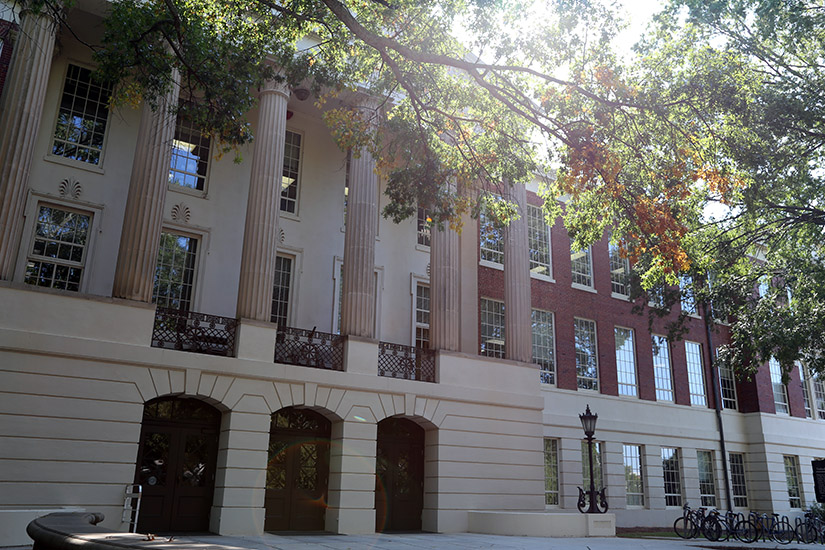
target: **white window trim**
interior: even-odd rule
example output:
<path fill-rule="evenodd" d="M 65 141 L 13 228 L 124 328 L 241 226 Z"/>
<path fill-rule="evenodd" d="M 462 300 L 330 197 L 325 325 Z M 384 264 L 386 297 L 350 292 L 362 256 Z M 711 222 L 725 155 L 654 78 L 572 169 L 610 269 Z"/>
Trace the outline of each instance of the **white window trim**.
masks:
<path fill-rule="evenodd" d="M 207 171 L 204 177 L 204 185 L 202 190 L 200 190 L 172 183 L 168 183 L 168 190 L 174 192 L 189 196 L 207 199 L 210 183 L 212 170 L 214 163 L 218 161 L 217 156 L 214 152 L 215 148 L 215 140 L 210 137 L 209 158 L 207 164 Z M 175 127 L 175 131 L 177 131 L 177 118 L 176 116 Z M 278 204 L 280 207 L 280 202 Z"/>
<path fill-rule="evenodd" d="M 668 365 L 669 379 L 670 385 L 669 390 L 665 388 L 660 389 L 658 386 L 658 381 L 656 375 L 656 369 L 655 356 L 653 356 L 654 382 L 654 395 L 659 391 L 670 391 L 671 399 L 659 399 L 658 395 L 656 395 L 656 402 L 675 403 L 675 389 L 672 350 L 670 343 L 665 336 L 656 334 L 651 334 L 651 354 L 652 352 L 652 346 L 656 344 L 652 340 L 656 337 L 664 339 L 664 344 L 667 348 L 668 358 L 667 356 Z"/>
<path fill-rule="evenodd" d="M 707 379 L 705 369 L 705 365 L 704 348 L 701 343 L 685 340 L 686 371 L 688 375 L 688 390 L 690 405 L 700 407 L 707 407 L 710 402 L 707 390 Z M 696 346 L 698 350 L 699 369 L 698 374 L 701 378 L 701 382 L 702 392 L 701 396 L 705 404 L 697 403 L 693 403 L 694 396 L 698 396 L 701 394 L 697 394 L 692 391 L 692 376 L 688 359 L 689 359 L 688 348 L 691 344 Z"/>
<path fill-rule="evenodd" d="M 588 246 L 586 252 L 589 258 L 590 270 L 590 275 L 591 285 L 584 285 L 571 281 L 571 287 L 575 289 L 583 290 L 588 292 L 597 293 L 595 286 L 595 272 L 592 253 L 592 246 Z M 571 279 L 573 278 L 572 259 L 573 250 L 571 245 L 570 255 L 571 253 Z"/>
<path fill-rule="evenodd" d="M 304 249 L 300 248 L 281 245 L 277 247 L 275 254 L 292 258 L 293 262 L 290 285 L 289 303 L 287 317 L 287 325 L 294 327 L 301 326 L 297 319 L 297 309 L 295 305 L 298 301 L 299 291 L 302 269 L 303 255 Z"/>
<path fill-rule="evenodd" d="M 551 317 L 552 327 L 551 335 L 553 340 L 553 377 L 554 381 L 551 383 L 540 383 L 540 387 L 557 387 L 558 381 L 558 349 L 556 335 L 556 320 L 554 311 L 538 308 L 531 308 L 531 316 L 533 310 L 543 311 L 549 313 Z M 540 373 L 544 372 L 539 365 Z M 532 330 L 531 332 L 531 340 L 532 338 Z"/>
<path fill-rule="evenodd" d="M 47 292 L 68 293 L 75 295 L 87 294 L 90 283 L 95 273 L 93 269 L 95 258 L 96 238 L 100 232 L 104 209 L 104 205 L 78 200 L 61 197 L 41 192 L 34 191 L 29 189 L 24 210 L 25 216 L 21 244 L 18 249 L 17 262 L 13 280 L 24 285 L 26 263 L 33 246 L 35 227 L 38 217 L 38 208 L 40 204 L 50 204 L 56 207 L 71 210 L 88 212 L 92 219 L 89 229 L 81 282 L 80 287 L 77 292 L 31 285 L 25 285 L 27 289 Z"/>
<path fill-rule="evenodd" d="M 425 275 L 410 273 L 410 300 L 411 305 L 410 326 L 410 345 L 415 347 L 416 341 L 416 330 L 417 326 L 416 319 L 417 304 L 416 300 L 417 296 L 417 285 L 420 284 L 430 287 L 430 279 Z"/>
<path fill-rule="evenodd" d="M 619 392 L 618 397 L 628 399 L 639 399 L 639 372 L 638 353 L 636 339 L 636 333 L 635 329 L 629 327 L 618 325 L 614 325 L 614 354 L 616 353 L 615 346 L 615 333 L 616 329 L 626 330 L 630 331 L 633 344 L 633 349 L 634 371 L 635 382 L 634 386 L 636 391 L 636 395 L 624 395 Z M 617 386 L 617 390 L 622 383 L 619 380 L 619 375 L 618 358 L 616 358 Z"/>
<path fill-rule="evenodd" d="M 595 389 L 582 388 L 578 387 L 578 367 L 575 362 L 575 348 L 574 351 L 574 366 L 576 367 L 577 391 L 601 393 L 602 389 L 601 372 L 600 374 L 599 349 L 598 326 L 596 320 L 579 317 L 574 316 L 574 343 L 575 341 L 575 321 L 578 320 L 585 321 L 593 323 L 594 335 L 594 346 L 595 348 L 594 353 L 596 362 L 595 366 L 596 372 L 596 377 L 595 377 L 597 388 Z"/>
<path fill-rule="evenodd" d="M 747 452 L 743 450 L 739 451 L 728 451 L 728 459 L 730 474 L 730 483 L 731 497 L 733 501 L 728 508 L 732 509 L 749 509 L 751 504 L 751 493 L 748 472 L 748 467 Z M 734 487 L 732 463 L 733 462 L 730 458 L 732 454 L 740 455 L 742 458 L 742 472 L 744 480 L 745 495 L 743 497 L 735 495 L 734 491 Z M 745 498 L 748 504 L 745 506 L 737 506 L 735 502 L 737 498 Z"/>
<path fill-rule="evenodd" d="M 541 220 L 544 224 L 547 235 L 548 249 L 548 270 L 549 274 L 545 274 L 534 272 L 530 269 L 530 276 L 535 279 L 553 283 L 556 282 L 553 275 L 554 271 L 553 259 L 552 236 L 551 226 L 547 224 L 542 216 Z M 528 208 L 538 208 L 542 214 L 543 212 L 543 208 L 537 206 L 528 204 Z M 528 215 L 528 254 L 529 252 L 529 213 Z M 528 267 L 529 265 L 529 258 L 528 260 Z"/>
<path fill-rule="evenodd" d="M 206 259 L 208 255 L 210 231 L 207 228 L 175 222 L 164 218 L 161 232 L 173 233 L 197 239 L 198 243 L 197 259 L 196 264 L 195 271 L 193 275 L 193 292 L 190 310 L 197 312 L 202 312 L 202 301 L 204 281 L 204 275 L 208 273 L 206 266 Z"/>
<path fill-rule="evenodd" d="M 300 217 L 303 189 L 303 167 L 306 151 L 306 139 L 305 132 L 288 124 L 284 131 L 288 131 L 300 135 L 301 137 L 300 155 L 298 168 L 297 187 L 295 202 L 295 213 L 285 211 L 280 209 L 281 192 L 278 193 L 277 201 L 278 213 L 280 218 L 289 219 L 295 221 L 300 221 Z M 283 163 L 278 169 L 278 183 L 281 184 L 283 173 Z M 286 135 L 284 132 L 284 139 Z"/>
<path fill-rule="evenodd" d="M 384 266 L 377 266 L 374 268 L 375 284 L 375 304 L 374 325 L 373 329 L 374 335 L 374 339 L 380 340 L 381 317 L 382 305 L 381 301 L 383 292 Z M 330 333 L 336 334 L 337 324 L 339 316 L 339 296 L 338 294 L 341 283 L 339 280 L 343 263 L 343 258 L 339 256 L 334 257 L 332 278 L 333 282 L 333 303 Z"/>
<path fill-rule="evenodd" d="M 108 109 L 107 127 L 101 148 L 100 161 L 97 165 L 87 163 L 52 154 L 52 150 L 54 143 L 55 131 L 58 121 L 61 103 L 68 69 L 70 64 L 93 71 L 97 70 L 93 65 L 73 58 L 67 58 L 62 61 L 63 66 L 60 71 L 56 71 L 53 65 L 51 73 L 59 75 L 57 96 L 50 106 L 52 110 L 47 149 L 44 157 L 45 161 L 79 169 L 101 175 L 105 174 L 104 166 L 107 154 L 109 137 L 111 133 L 112 109 Z"/>

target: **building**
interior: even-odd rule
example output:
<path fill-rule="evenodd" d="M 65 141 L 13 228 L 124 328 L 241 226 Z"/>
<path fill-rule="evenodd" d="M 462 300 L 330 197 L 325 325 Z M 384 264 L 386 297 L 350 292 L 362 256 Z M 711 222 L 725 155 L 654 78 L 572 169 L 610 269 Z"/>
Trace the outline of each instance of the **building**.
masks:
<path fill-rule="evenodd" d="M 477 511 L 575 513 L 579 486 L 585 485 L 583 434 L 578 417 L 588 404 L 599 416 L 596 472 L 619 526 L 670 526 L 684 504 L 729 507 L 739 510 L 796 512 L 814 501 L 811 459 L 825 455 L 825 389 L 820 380 L 794 374 L 786 386 L 772 364 L 746 382 L 712 370 L 704 318 L 695 312 L 685 340 L 669 343 L 642 317 L 631 314 L 622 277 L 628 266 L 604 239 L 586 251 L 572 251 L 563 225 L 546 226 L 531 188 L 513 189 L 524 216 L 505 230 L 469 220 L 464 232 L 426 231 L 425 214 L 397 226 L 377 215 L 384 201 L 369 153 L 350 158 L 335 146 L 314 105 L 275 83 L 260 92 L 260 108 L 250 115 L 258 137 L 239 164 L 210 155 L 211 143 L 185 120 L 171 120 L 146 108 L 108 112 L 105 85 L 91 79 L 89 49 L 44 18 L 24 13 L 20 31 L 3 43 L 2 59 L 11 59 L 4 85 L 0 143 L 0 514 L 27 509 L 73 506 L 106 513 L 106 525 L 121 530 L 125 485 L 142 484 L 141 531 L 209 530 L 227 535 L 271 530 L 322 530 L 352 533 L 394 528 L 452 532 L 480 529 Z M 89 2 L 70 10 L 67 21 L 81 38 L 99 33 L 100 19 Z M 723 326 L 713 336 L 717 344 L 726 336 Z M 681 307 L 696 309 L 688 295 Z"/>

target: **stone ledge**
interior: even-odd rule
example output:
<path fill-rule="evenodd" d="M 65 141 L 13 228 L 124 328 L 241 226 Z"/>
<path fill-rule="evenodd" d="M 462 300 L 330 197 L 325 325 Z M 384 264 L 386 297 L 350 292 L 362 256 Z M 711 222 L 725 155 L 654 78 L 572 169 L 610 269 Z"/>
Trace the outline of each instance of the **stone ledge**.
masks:
<path fill-rule="evenodd" d="M 615 514 L 589 514 L 558 512 L 471 511 L 468 514 L 468 532 L 486 534 L 544 537 L 615 537 Z"/>

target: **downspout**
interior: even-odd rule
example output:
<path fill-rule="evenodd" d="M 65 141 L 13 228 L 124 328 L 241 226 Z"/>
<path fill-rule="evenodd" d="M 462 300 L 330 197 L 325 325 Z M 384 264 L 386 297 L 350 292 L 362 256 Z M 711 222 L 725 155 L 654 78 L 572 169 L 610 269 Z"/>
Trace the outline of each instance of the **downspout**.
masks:
<path fill-rule="evenodd" d="M 704 320 L 709 356 L 711 360 L 711 372 L 713 380 L 712 387 L 712 393 L 714 401 L 718 429 L 719 433 L 723 467 L 725 494 L 729 510 L 733 510 L 733 501 L 731 497 L 729 474 L 728 457 L 722 417 L 722 404 L 719 396 L 721 379 L 720 381 L 716 360 L 716 349 L 713 344 L 711 322 L 707 302 L 702 302 Z"/>

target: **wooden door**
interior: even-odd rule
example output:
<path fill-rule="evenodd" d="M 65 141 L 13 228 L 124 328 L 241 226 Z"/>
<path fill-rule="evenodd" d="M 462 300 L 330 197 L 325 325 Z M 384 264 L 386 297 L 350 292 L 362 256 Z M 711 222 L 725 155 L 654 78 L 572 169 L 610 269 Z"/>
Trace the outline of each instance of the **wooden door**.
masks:
<path fill-rule="evenodd" d="M 424 430 L 410 420 L 399 418 L 388 418 L 379 423 L 378 430 L 376 472 L 376 531 L 416 531 L 421 529 L 421 518 L 423 506 L 424 456 Z"/>

